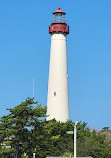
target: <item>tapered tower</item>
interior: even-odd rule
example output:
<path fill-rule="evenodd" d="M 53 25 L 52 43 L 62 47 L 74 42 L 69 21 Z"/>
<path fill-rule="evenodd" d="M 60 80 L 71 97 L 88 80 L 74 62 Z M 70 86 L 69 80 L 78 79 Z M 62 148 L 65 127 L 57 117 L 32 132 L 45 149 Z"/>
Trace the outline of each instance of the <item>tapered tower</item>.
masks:
<path fill-rule="evenodd" d="M 49 77 L 48 87 L 47 106 L 47 116 L 48 114 L 47 120 L 50 120 L 54 118 L 58 121 L 65 122 L 68 120 L 69 120 L 69 114 L 68 95 L 68 82 L 67 63 L 67 56 L 66 41 L 66 37 L 68 33 L 69 35 L 69 27 L 66 22 L 65 19 L 65 14 L 61 9 L 60 11 L 60 7 L 58 7 L 58 10 L 53 13 L 53 21 L 49 27 L 49 32 L 51 35 L 51 43 L 50 58 Z"/>

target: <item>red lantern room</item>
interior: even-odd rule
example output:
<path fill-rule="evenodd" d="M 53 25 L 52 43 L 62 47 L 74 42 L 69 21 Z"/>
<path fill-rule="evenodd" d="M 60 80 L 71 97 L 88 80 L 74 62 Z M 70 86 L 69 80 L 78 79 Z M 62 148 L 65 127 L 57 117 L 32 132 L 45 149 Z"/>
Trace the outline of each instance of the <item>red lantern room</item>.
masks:
<path fill-rule="evenodd" d="M 61 9 L 60 11 L 60 7 L 58 7 L 58 11 L 57 9 L 53 14 L 53 21 L 51 25 L 49 25 L 49 32 L 50 34 L 55 33 L 62 32 L 66 34 L 69 34 L 69 27 L 65 21 L 65 16 L 66 12 L 65 14 Z"/>

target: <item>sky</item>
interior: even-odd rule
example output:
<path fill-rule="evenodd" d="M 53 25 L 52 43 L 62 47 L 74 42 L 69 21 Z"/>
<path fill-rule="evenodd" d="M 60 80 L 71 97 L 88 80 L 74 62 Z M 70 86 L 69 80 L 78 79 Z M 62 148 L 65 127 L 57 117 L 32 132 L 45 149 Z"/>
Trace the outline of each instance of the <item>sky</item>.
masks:
<path fill-rule="evenodd" d="M 67 37 L 68 74 L 69 96 L 69 100 L 70 120 L 74 121 L 79 120 L 77 121 L 87 122 L 89 127 L 100 130 L 104 127 L 111 127 L 111 0 L 62 0 L 49 0 L 45 1 L 31 0 L 21 0 L 17 1 L 13 0 L 0 1 L 0 117 L 9 113 L 5 108 L 12 108 L 24 101 L 28 97 L 33 97 L 33 77 L 35 82 L 35 100 L 42 104 L 42 106 L 46 106 L 47 104 L 48 77 L 49 71 L 50 49 L 51 37 L 48 32 L 48 27 L 52 21 L 52 13 L 60 7 L 66 14 L 67 23 L 70 28 L 70 33 Z"/>

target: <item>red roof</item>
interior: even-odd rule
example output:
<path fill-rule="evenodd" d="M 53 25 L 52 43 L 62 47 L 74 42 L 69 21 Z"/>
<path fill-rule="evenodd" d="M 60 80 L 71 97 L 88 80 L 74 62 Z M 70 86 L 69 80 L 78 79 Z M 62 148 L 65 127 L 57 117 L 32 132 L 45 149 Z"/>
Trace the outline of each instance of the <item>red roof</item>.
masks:
<path fill-rule="evenodd" d="M 53 14 L 58 13 L 60 13 L 67 14 L 61 10 L 60 11 L 60 7 L 58 7 L 58 11 L 57 9 Z"/>

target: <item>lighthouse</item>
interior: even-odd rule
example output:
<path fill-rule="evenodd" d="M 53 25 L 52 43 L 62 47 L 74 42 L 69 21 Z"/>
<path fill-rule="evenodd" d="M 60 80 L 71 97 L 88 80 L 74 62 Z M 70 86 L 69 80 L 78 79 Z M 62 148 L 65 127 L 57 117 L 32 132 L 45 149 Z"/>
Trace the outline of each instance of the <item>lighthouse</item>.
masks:
<path fill-rule="evenodd" d="M 68 33 L 69 35 L 69 27 L 66 22 L 65 19 L 65 17 L 66 13 L 61 10 L 59 6 L 57 10 L 53 13 L 53 21 L 49 27 L 49 33 L 51 36 L 51 43 L 50 56 L 49 75 L 48 87 L 47 104 L 47 120 L 50 120 L 54 118 L 58 121 L 63 122 L 67 122 L 65 121 L 69 120 L 69 112 L 68 93 L 68 81 L 67 62 L 67 56 L 66 37 Z"/>

